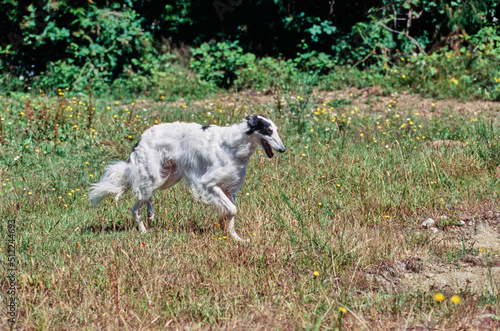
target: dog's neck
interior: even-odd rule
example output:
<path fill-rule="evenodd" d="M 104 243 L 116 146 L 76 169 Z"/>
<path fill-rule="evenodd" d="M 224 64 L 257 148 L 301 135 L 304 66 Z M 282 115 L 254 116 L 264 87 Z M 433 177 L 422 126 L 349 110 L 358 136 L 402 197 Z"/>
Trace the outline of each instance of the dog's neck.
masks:
<path fill-rule="evenodd" d="M 229 148 L 229 149 L 233 151 L 235 157 L 238 158 L 246 163 L 249 159 L 255 152 L 258 146 L 258 143 L 253 135 L 245 133 L 248 131 L 248 126 L 246 120 L 241 123 L 226 128 L 226 133 L 230 139 L 226 139 L 225 142 Z"/>

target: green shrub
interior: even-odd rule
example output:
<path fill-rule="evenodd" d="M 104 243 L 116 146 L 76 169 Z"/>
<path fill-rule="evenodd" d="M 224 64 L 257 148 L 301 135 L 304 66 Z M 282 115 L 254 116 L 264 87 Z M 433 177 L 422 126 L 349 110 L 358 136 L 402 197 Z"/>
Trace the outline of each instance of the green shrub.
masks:
<path fill-rule="evenodd" d="M 282 87 L 290 85 L 296 82 L 298 78 L 301 74 L 297 68 L 297 64 L 291 60 L 285 60 L 268 57 L 264 57 L 249 65 L 240 71 L 238 76 L 234 83 L 234 88 L 239 89 L 273 89 L 278 86 Z"/>
<path fill-rule="evenodd" d="M 233 85 L 241 71 L 247 68 L 253 64 L 256 58 L 254 54 L 250 53 L 244 53 L 242 48 L 239 46 L 237 41 L 233 42 L 226 41 L 217 43 L 204 43 L 198 48 L 192 49 L 193 57 L 191 61 L 191 66 L 197 73 L 200 79 L 214 84 L 218 86 L 227 88 Z"/>

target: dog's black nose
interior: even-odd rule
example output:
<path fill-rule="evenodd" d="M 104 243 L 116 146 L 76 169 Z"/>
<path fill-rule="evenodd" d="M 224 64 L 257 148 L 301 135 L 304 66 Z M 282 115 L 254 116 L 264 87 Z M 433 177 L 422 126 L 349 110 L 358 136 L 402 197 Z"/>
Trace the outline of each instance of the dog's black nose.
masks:
<path fill-rule="evenodd" d="M 283 153 L 285 152 L 285 148 L 282 148 L 278 150 L 278 152 Z"/>

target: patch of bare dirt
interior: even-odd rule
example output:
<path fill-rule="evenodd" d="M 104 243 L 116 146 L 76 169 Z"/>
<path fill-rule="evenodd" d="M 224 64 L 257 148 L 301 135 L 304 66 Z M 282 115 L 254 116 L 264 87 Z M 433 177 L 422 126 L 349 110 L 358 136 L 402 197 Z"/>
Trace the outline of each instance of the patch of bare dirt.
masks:
<path fill-rule="evenodd" d="M 363 109 L 368 107 L 372 110 L 377 111 L 383 111 L 391 103 L 392 107 L 404 110 L 418 112 L 423 115 L 428 115 L 434 113 L 448 112 L 459 113 L 478 114 L 485 111 L 490 112 L 500 112 L 500 102 L 475 100 L 473 101 L 462 102 L 456 99 L 440 100 L 425 98 L 419 95 L 407 93 L 394 93 L 390 95 L 384 95 L 382 89 L 377 87 L 370 87 L 362 89 L 353 88 L 337 91 L 319 91 L 314 94 L 323 102 L 329 100 L 342 99 L 351 100 L 351 105 Z"/>
<path fill-rule="evenodd" d="M 455 147 L 453 146 L 463 147 L 467 145 L 465 142 L 456 141 L 452 140 L 437 140 L 429 142 L 425 145 L 435 147 Z"/>
<path fill-rule="evenodd" d="M 418 112 L 422 115 L 427 115 L 431 116 L 434 113 L 451 112 L 456 113 L 480 114 L 482 112 L 500 112 L 500 102 L 478 100 L 463 102 L 455 99 L 439 100 L 429 98 L 425 98 L 419 95 L 404 92 L 386 95 L 380 87 L 375 86 L 361 89 L 352 88 L 336 91 L 323 91 L 315 89 L 310 100 L 315 103 L 322 103 L 342 99 L 348 100 L 350 104 L 342 107 L 357 107 L 362 110 L 384 111 L 390 103 L 392 108 L 401 110 Z M 226 107 L 231 104 L 237 105 L 252 104 L 264 105 L 269 104 L 276 104 L 279 102 L 286 104 L 286 100 L 296 95 L 295 94 L 285 95 L 273 90 L 247 90 L 234 93 L 219 93 L 213 98 L 188 102 L 188 107 L 200 108 L 208 103 L 218 104 L 222 104 Z M 158 102 L 152 102 L 148 100 L 137 100 L 136 105 L 140 107 L 171 106 L 179 107 L 186 104 L 185 99 L 180 99 L 170 103 Z"/>
<path fill-rule="evenodd" d="M 367 270 L 365 276 L 371 288 L 381 288 L 390 293 L 423 291 L 421 292 L 441 292 L 449 295 L 464 293 L 498 293 L 500 289 L 500 211 L 489 211 L 481 215 L 462 219 L 457 225 L 439 229 L 437 233 L 431 234 L 434 246 L 443 248 L 443 251 L 450 252 L 449 256 L 436 256 L 429 258 L 412 257 L 404 261 L 399 261 Z"/>

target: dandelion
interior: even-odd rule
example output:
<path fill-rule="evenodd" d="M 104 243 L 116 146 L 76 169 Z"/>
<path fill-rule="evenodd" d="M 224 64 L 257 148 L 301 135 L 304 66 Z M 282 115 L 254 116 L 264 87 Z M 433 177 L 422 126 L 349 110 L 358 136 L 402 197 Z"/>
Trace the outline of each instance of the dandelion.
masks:
<path fill-rule="evenodd" d="M 453 304 L 457 305 L 459 304 L 461 300 L 459 296 L 455 295 L 453 296 L 452 296 L 450 300 Z"/>
<path fill-rule="evenodd" d="M 360 137 L 363 137 L 364 134 L 362 133 L 361 132 Z"/>
<path fill-rule="evenodd" d="M 94 177 L 93 174 L 89 174 L 90 177 Z"/>
<path fill-rule="evenodd" d="M 443 294 L 441 293 L 436 293 L 434 296 L 434 300 L 438 302 L 442 302 L 445 298 Z"/>
<path fill-rule="evenodd" d="M 347 313 L 347 309 L 343 307 L 339 307 L 340 312 L 344 314 Z"/>
<path fill-rule="evenodd" d="M 313 275 L 316 277 L 318 277 L 319 276 L 319 272 L 318 271 L 314 271 Z"/>
<path fill-rule="evenodd" d="M 401 77 L 404 79 L 406 78 L 406 75 L 403 74 Z"/>
<path fill-rule="evenodd" d="M 32 194 L 31 190 L 30 192 L 28 192 L 29 195 L 33 195 Z"/>

